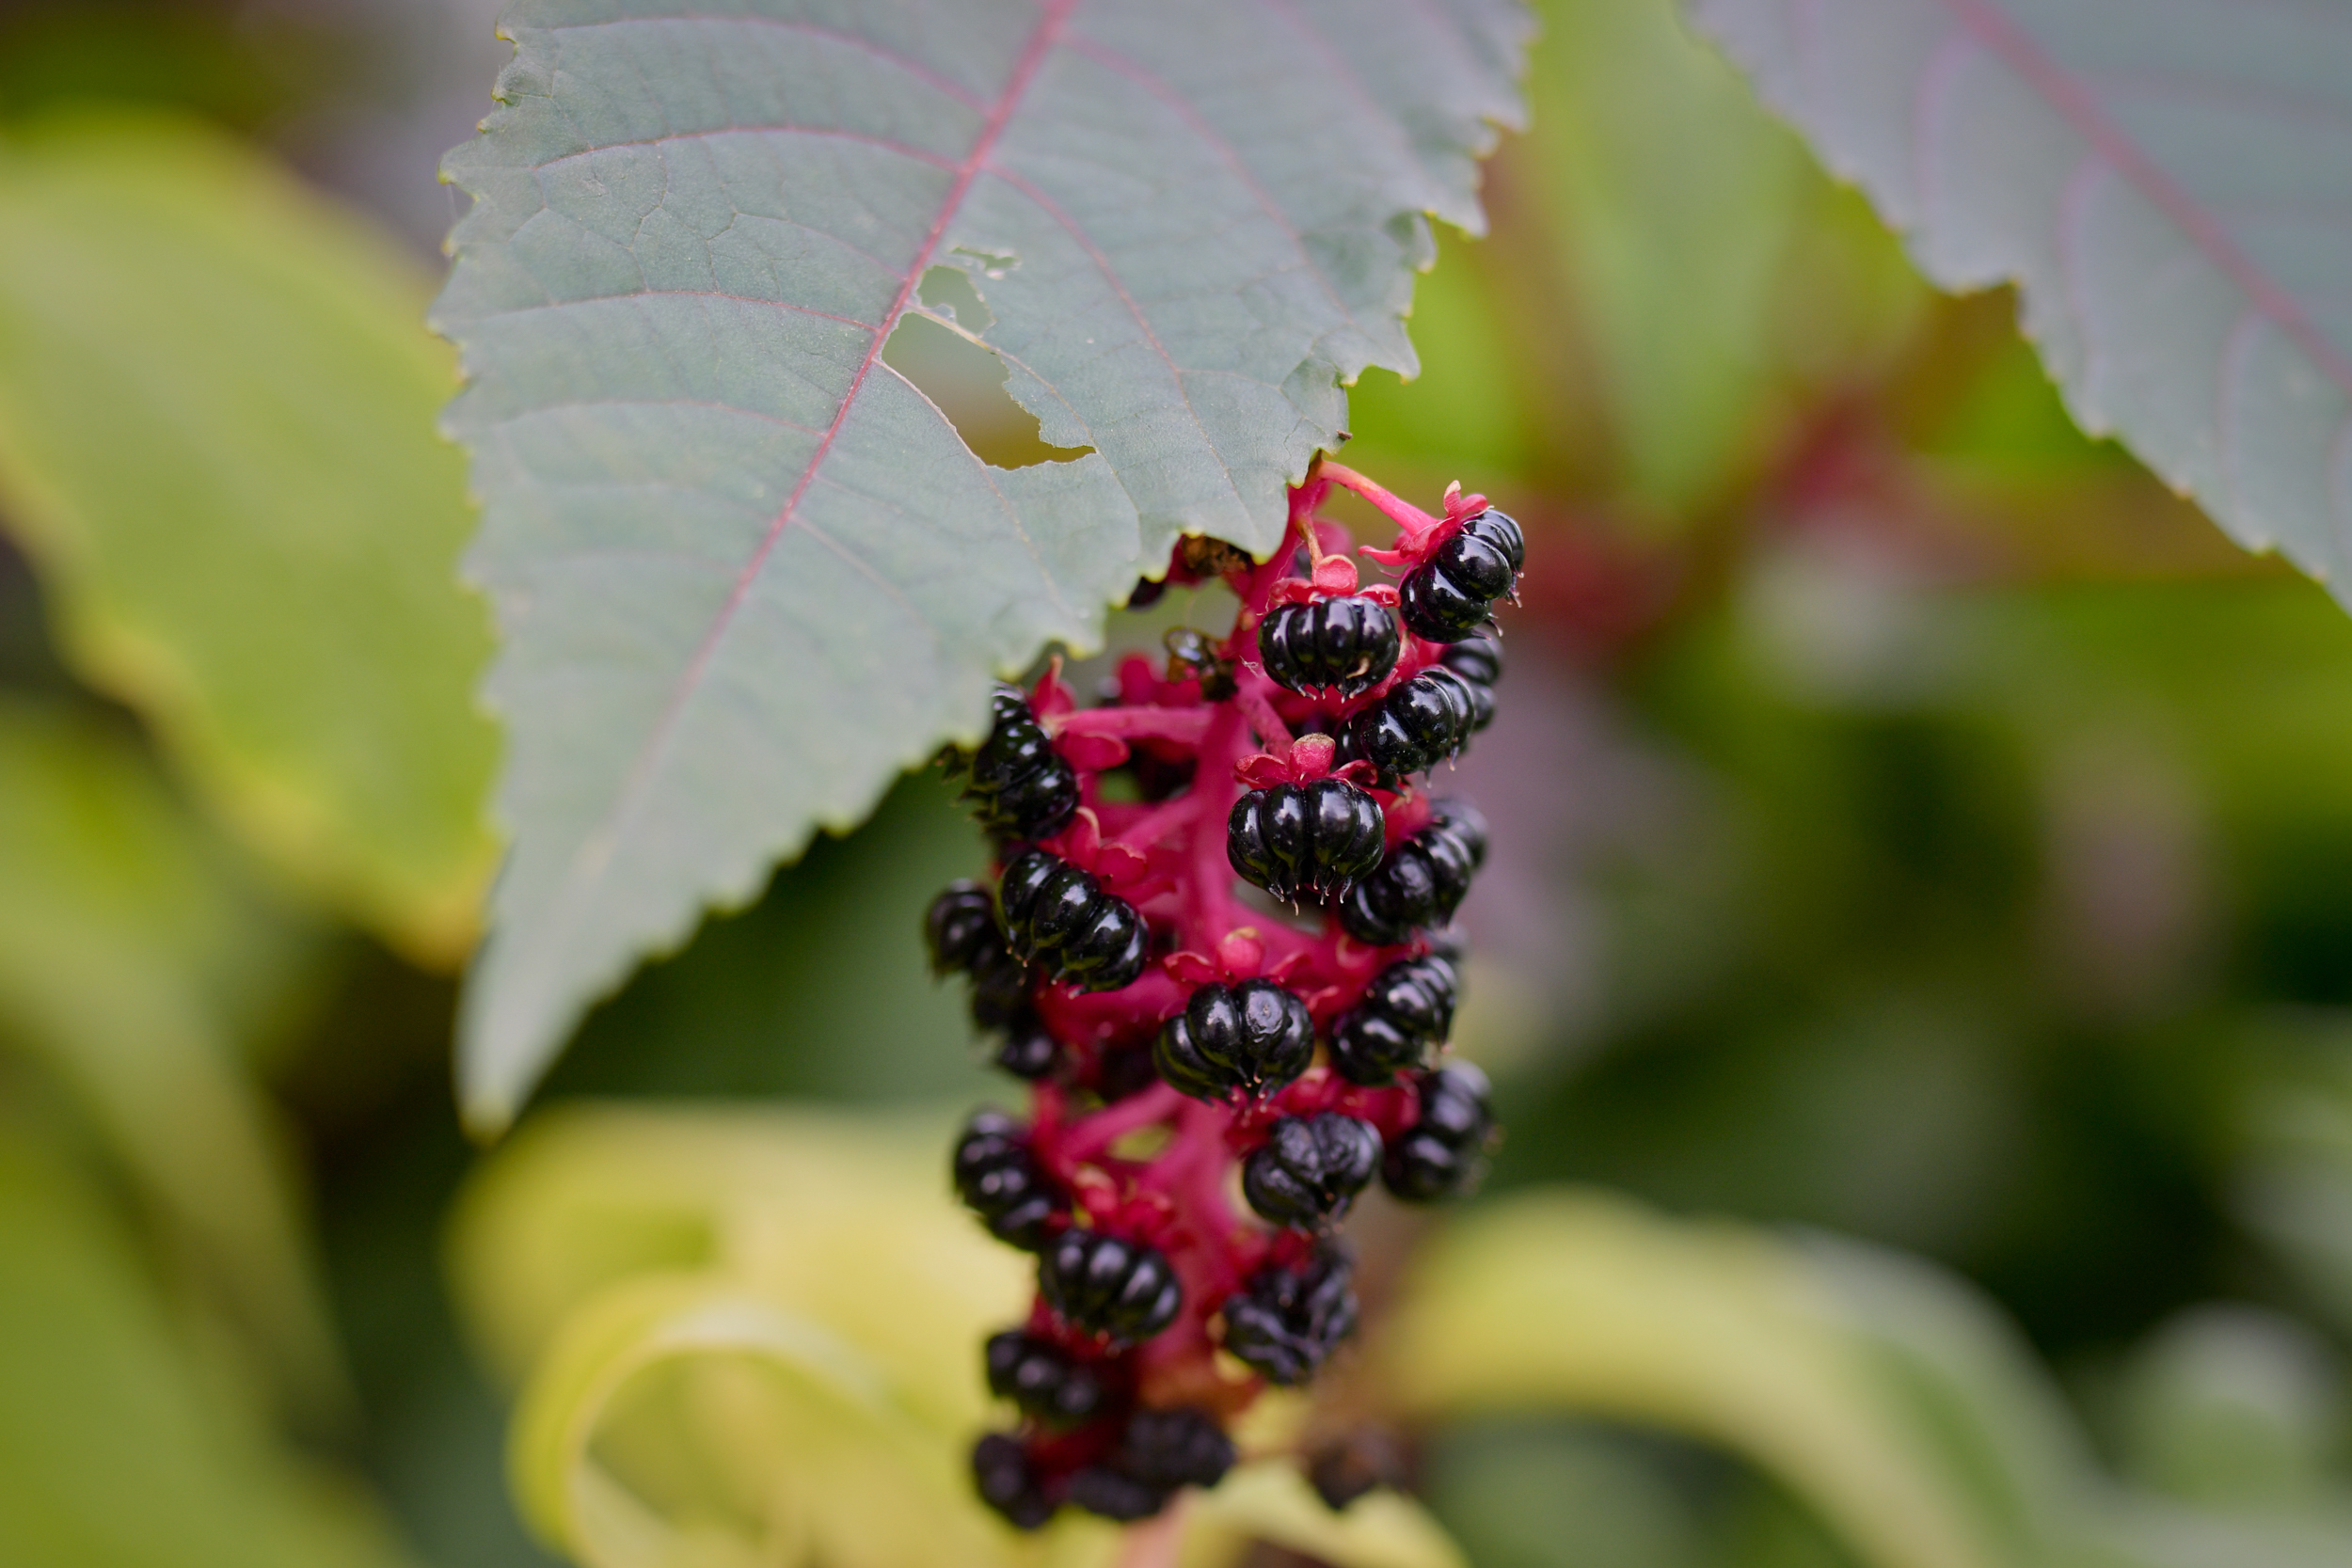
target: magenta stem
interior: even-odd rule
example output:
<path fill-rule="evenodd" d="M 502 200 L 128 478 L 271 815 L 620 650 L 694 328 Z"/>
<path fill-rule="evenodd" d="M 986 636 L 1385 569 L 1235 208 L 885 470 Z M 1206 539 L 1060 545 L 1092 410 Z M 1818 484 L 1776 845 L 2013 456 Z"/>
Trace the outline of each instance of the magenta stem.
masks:
<path fill-rule="evenodd" d="M 1411 543 L 1437 526 L 1439 520 L 1399 498 L 1386 488 L 1345 467 L 1327 459 L 1316 469 L 1318 477 L 1336 483 L 1351 490 L 1398 525 L 1404 535 L 1399 544 Z"/>
<path fill-rule="evenodd" d="M 1168 707 L 1153 705 L 1099 707 L 1049 716 L 1041 721 L 1050 734 L 1085 734 L 1164 739 L 1185 746 L 1199 745 L 1211 721 L 1212 710 L 1205 707 Z"/>

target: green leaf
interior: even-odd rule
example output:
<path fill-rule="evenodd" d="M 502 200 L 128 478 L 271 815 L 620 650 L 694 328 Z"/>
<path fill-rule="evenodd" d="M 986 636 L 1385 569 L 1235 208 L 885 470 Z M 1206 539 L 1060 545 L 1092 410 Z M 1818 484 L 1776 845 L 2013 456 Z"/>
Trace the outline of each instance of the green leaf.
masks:
<path fill-rule="evenodd" d="M 265 1360 L 314 1411 L 343 1391 L 281 1128 L 254 1084 L 244 1053 L 289 990 L 305 983 L 313 942 L 257 900 L 229 872 L 222 850 L 167 791 L 135 744 L 111 726 L 68 712 L 0 698 L 0 1042 L 30 1050 L 73 1095 L 136 1188 L 190 1248 Z"/>
<path fill-rule="evenodd" d="M 83 678 L 139 708 L 206 798 L 291 879 L 421 958 L 453 962 L 469 944 L 492 850 L 481 819 L 496 736 L 469 693 L 488 653 L 485 616 L 451 580 L 469 524 L 459 456 L 436 438 L 432 423 L 453 381 L 448 354 L 421 326 L 425 286 L 395 246 L 252 151 L 187 121 L 109 119 L 67 121 L 0 144 L 0 505 L 38 564 L 68 657 Z"/>
<path fill-rule="evenodd" d="M 1764 100 L 1804 130 L 1834 171 L 1864 188 L 1934 282 L 1960 291 L 2016 281 L 2024 326 L 2086 431 L 2114 435 L 2249 548 L 2276 548 L 2343 594 L 2352 540 L 2352 297 L 2341 285 L 2352 266 L 2352 35 L 2336 8 L 2185 0 L 2159 7 L 2042 0 L 1690 0 L 1692 13 L 1752 74 Z"/>
<path fill-rule="evenodd" d="M 1510 85 L 1526 25 L 1518 0 L 966 0 L 841 11 L 779 0 L 523 0 L 503 23 L 518 47 L 484 136 L 450 156 L 448 174 L 475 196 L 436 321 L 462 345 L 469 387 L 451 411 L 486 507 L 471 567 L 492 592 L 505 643 L 488 692 L 509 723 L 513 754 L 499 799 L 515 838 L 464 1009 L 461 1077 L 474 1120 L 502 1123 L 591 1001 L 645 954 L 681 942 L 707 905 L 740 906 L 817 826 L 847 829 L 905 767 L 982 730 L 987 685 L 1057 639 L 1081 649 L 1100 639 L 1104 610 L 1185 530 L 1270 549 L 1283 522 L 1283 487 L 1341 428 L 1344 383 L 1369 365 L 1412 366 L 1400 318 L 1432 246 L 1424 212 L 1475 229 L 1474 158 L 1518 111 Z M 991 353 L 1045 446 L 1085 453 L 1007 469 L 987 465 L 882 350 L 912 312 Z"/>
<path fill-rule="evenodd" d="M 222 1368 L 199 1361 L 176 1331 L 119 1226 L 68 1167 L 9 1123 L 0 1122 L 0 1561 L 80 1568 L 396 1568 L 401 1560 L 375 1519 L 276 1446 L 231 1395 Z"/>
<path fill-rule="evenodd" d="M 1025 1259 L 995 1243 L 942 1196 L 939 1160 L 946 1118 L 864 1117 L 811 1110 L 688 1114 L 565 1108 L 534 1119 L 485 1166 L 458 1207 L 450 1248 L 459 1304 L 492 1362 L 523 1386 L 509 1453 L 520 1508 L 543 1537 L 592 1568 L 652 1568 L 676 1562 L 1103 1568 L 1124 1558 L 1120 1531 L 1073 1510 L 1036 1538 L 1007 1529 L 976 1500 L 965 1466 L 974 1436 L 1009 1414 L 988 1400 L 977 1351 L 987 1333 L 1018 1319 L 1033 1284 Z M 1461 1568 L 1460 1553 L 1418 1503 L 1385 1492 L 1336 1514 L 1317 1499 L 1295 1464 L 1278 1455 L 1248 1463 L 1184 1506 L 1179 1560 L 1190 1568 L 1232 1568 L 1263 1540 L 1342 1568 Z M 1259 1407 L 1277 1426 L 1303 1411 Z"/>

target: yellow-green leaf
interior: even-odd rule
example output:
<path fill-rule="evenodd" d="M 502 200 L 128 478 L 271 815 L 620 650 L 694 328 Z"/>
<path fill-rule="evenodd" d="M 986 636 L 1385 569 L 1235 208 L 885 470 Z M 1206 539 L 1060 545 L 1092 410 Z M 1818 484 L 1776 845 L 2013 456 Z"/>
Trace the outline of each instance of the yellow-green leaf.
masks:
<path fill-rule="evenodd" d="M 85 714 L 0 699 L 0 1042 L 33 1053 L 76 1098 L 138 1190 L 183 1237 L 294 1394 L 315 1404 L 341 1386 L 280 1128 L 251 1079 L 242 1048 L 290 988 L 300 986 L 314 942 L 239 885 L 224 865 L 224 850 L 174 799 L 132 737 Z"/>
<path fill-rule="evenodd" d="M 119 1226 L 65 1164 L 0 1121 L 0 1562 L 41 1568 L 396 1568 L 400 1556 L 358 1502 L 278 1448 L 227 1392 L 222 1369 L 198 1361 L 173 1328 Z"/>
<path fill-rule="evenodd" d="M 480 818 L 496 737 L 470 695 L 489 648 L 486 614 L 453 580 L 469 521 L 460 458 L 436 436 L 437 412 L 455 386 L 452 357 L 421 326 L 428 283 L 391 243 L 251 150 L 185 121 L 75 120 L 0 141 L 0 515 L 35 559 L 67 657 L 81 676 L 141 710 L 203 795 L 293 881 L 420 957 L 454 961 L 468 946 L 493 851 Z"/>

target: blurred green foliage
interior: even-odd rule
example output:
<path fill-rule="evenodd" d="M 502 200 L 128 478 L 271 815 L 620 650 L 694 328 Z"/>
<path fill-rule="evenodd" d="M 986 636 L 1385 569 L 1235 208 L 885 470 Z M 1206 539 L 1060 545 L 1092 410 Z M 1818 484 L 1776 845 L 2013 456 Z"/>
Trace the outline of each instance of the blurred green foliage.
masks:
<path fill-rule="evenodd" d="M 1718 1215 L 1872 1323 L 1960 1487 L 2070 1485 L 2068 1562 L 2341 1562 L 2352 1469 L 2352 626 L 2318 590 L 2243 559 L 2122 455 L 2076 435 L 2000 301 L 1932 299 L 1888 240 L 1656 0 L 1555 0 L 1535 66 L 1536 125 L 1491 166 L 1492 238 L 1446 242 L 1413 318 L 1424 375 L 1358 388 L 1350 461 L 1416 491 L 1470 480 L 1527 519 L 1534 554 L 1500 722 L 1469 767 L 1574 758 L 1496 811 L 1516 862 L 1469 911 L 1511 1018 L 1462 1042 L 1495 1069 L 1508 1128 L 1488 1214 L 1566 1178 L 1626 1190 L 1672 1213 Z M 417 329 L 421 260 L 304 190 L 232 133 L 278 136 L 370 68 L 353 11 L 320 5 L 257 30 L 217 5 L 24 5 L 0 11 L 0 1557 L 12 1563 L 539 1563 L 503 1493 L 501 1408 L 441 1283 L 448 1205 L 475 1162 L 448 1103 L 449 984 L 417 959 L 453 951 L 485 853 L 473 811 L 492 745 L 467 696 L 483 618 L 445 578 L 467 523 L 455 460 L 428 435 L 449 367 Z M 991 1092 L 954 991 L 930 983 L 913 933 L 927 897 L 983 854 L 939 776 L 924 773 L 598 1009 L 548 1095 L 968 1102 Z M 1449 1405 L 1418 1432 L 1422 1491 L 1481 1568 L 1826 1568 L 1863 1561 L 1830 1460 L 1793 1484 L 1768 1410 L 1743 1435 L 1652 1394 L 1598 1405 L 1557 1366 L 1551 1408 Z M 1860 1285 L 1899 1268 L 1822 1231 L 1922 1255 L 1956 1275 L 1889 1307 Z M 1920 1347 L 1889 1324 L 1997 1323 L 1971 1288 L 2018 1324 L 2026 1345 Z M 1784 1347 L 1740 1358 L 1699 1334 L 1712 1396 L 1805 1361 Z"/>

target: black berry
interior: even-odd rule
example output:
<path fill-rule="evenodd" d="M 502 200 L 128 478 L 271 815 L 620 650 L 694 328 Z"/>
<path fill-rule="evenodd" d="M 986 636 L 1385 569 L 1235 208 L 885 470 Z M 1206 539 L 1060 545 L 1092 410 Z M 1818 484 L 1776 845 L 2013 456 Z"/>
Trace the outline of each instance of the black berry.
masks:
<path fill-rule="evenodd" d="M 1333 1067 L 1353 1083 L 1373 1085 L 1391 1083 L 1398 1071 L 1421 1067 L 1431 1049 L 1443 1043 L 1451 1028 L 1459 983 L 1452 961 L 1435 954 L 1392 962 L 1373 979 L 1358 1006 L 1333 1025 L 1330 1041 Z"/>
<path fill-rule="evenodd" d="M 1380 808 L 1371 796 L 1340 779 L 1327 777 L 1303 785 L 1285 784 L 1248 792 L 1237 800 L 1229 818 L 1228 860 L 1237 874 L 1286 903 L 1343 896 L 1357 880 L 1379 863 L 1386 831 Z"/>
<path fill-rule="evenodd" d="M 1463 802 L 1438 801 L 1432 822 L 1403 843 L 1342 902 L 1339 912 L 1342 927 L 1357 940 L 1374 945 L 1390 945 L 1408 941 L 1415 929 L 1450 921 L 1485 856 L 1487 832 L 1482 816 Z"/>
<path fill-rule="evenodd" d="M 983 886 L 969 880 L 958 880 L 938 895 L 928 909 L 925 920 L 926 945 L 934 975 L 971 971 L 1001 949 L 993 899 Z"/>
<path fill-rule="evenodd" d="M 1163 1079 L 1184 1094 L 1202 1100 L 1216 1100 L 1235 1092 L 1257 1094 L 1295 1079 L 1311 1064 L 1314 1043 L 1311 1019 L 1302 999 L 1274 982 L 1252 978 L 1232 988 L 1206 984 L 1194 990 L 1184 1012 L 1167 1022 L 1153 1049 L 1153 1062 Z"/>
<path fill-rule="evenodd" d="M 1390 690 L 1384 697 L 1347 721 L 1339 737 L 1338 759 L 1343 763 L 1359 759 L 1371 763 L 1385 781 L 1422 771 L 1456 754 L 1477 725 L 1479 707 L 1477 689 L 1450 668 L 1439 665 L 1427 668 Z"/>
<path fill-rule="evenodd" d="M 994 1111 L 980 1111 L 970 1118 L 953 1157 L 952 1171 L 958 1194 L 999 1239 L 1025 1250 L 1040 1250 L 1053 1236 L 1055 1220 L 1065 1209 L 1061 1197 L 1027 1149 L 1025 1127 L 1011 1117 Z"/>
<path fill-rule="evenodd" d="M 1483 1167 L 1483 1151 L 1492 1127 L 1488 1083 L 1484 1073 L 1469 1063 L 1453 1062 L 1422 1079 L 1418 1120 L 1390 1146 L 1382 1171 L 1383 1184 L 1398 1198 L 1411 1202 L 1428 1202 L 1461 1194 L 1474 1184 Z"/>
<path fill-rule="evenodd" d="M 1475 707 L 1471 727 L 1473 732 L 1486 728 L 1496 712 L 1494 689 L 1503 671 L 1503 655 L 1501 638 L 1491 626 L 1483 626 L 1469 637 L 1445 648 L 1439 662 L 1461 678 L 1470 688 Z"/>
<path fill-rule="evenodd" d="M 1149 1338 L 1172 1323 L 1182 1304 L 1182 1289 L 1167 1258 L 1153 1246 L 1093 1231 L 1066 1229 L 1040 1258 L 1040 1291 L 1048 1305 L 1073 1324 L 1120 1342 Z"/>
<path fill-rule="evenodd" d="M 982 1500 L 1020 1529 L 1034 1529 L 1042 1526 L 1056 1511 L 1056 1505 L 1046 1497 L 1021 1441 L 1008 1433 L 989 1433 L 979 1438 L 972 1453 L 972 1465 L 976 1487 Z"/>
<path fill-rule="evenodd" d="M 1060 1061 L 1059 1046 L 1046 1026 L 1032 1013 L 1014 1019 L 993 1054 L 993 1065 L 1011 1075 L 1025 1080 L 1035 1081 L 1050 1076 Z"/>
<path fill-rule="evenodd" d="M 1057 978 L 1091 991 L 1114 990 L 1131 983 L 1141 974 L 1149 956 L 1147 927 L 1131 904 L 1102 888 L 1089 873 L 1044 850 L 1032 849 L 1011 862 L 1004 874 L 1000 896 L 1007 942 L 1016 958 L 1041 963 Z"/>
<path fill-rule="evenodd" d="M 1299 1272 L 1269 1264 L 1224 1304 L 1224 1349 L 1271 1382 L 1285 1386 L 1305 1383 L 1356 1325 L 1359 1306 L 1352 1289 L 1352 1264 L 1344 1253 L 1327 1243 Z"/>
<path fill-rule="evenodd" d="M 1233 1465 L 1236 1450 L 1213 1416 L 1198 1408 L 1137 1409 L 1130 1418 L 1118 1447 L 1104 1461 L 1080 1470 L 1072 1478 L 1068 1495 L 1073 1503 L 1107 1517 L 1126 1521 L 1149 1516 L 1164 1505 L 1169 1494 L 1183 1486 L 1215 1486 Z"/>
<path fill-rule="evenodd" d="M 977 814 L 993 832 L 1019 841 L 1051 835 L 1068 822 L 1080 799 L 1076 771 L 1062 758 L 1019 690 L 1000 686 L 993 698 L 994 723 L 990 735 L 972 759 L 965 795 L 976 801 Z"/>
<path fill-rule="evenodd" d="M 1381 1164 L 1382 1144 L 1377 1130 L 1360 1119 L 1327 1112 L 1306 1117 L 1284 1117 L 1272 1124 L 1267 1142 L 1250 1154 L 1244 1167 L 1243 1189 L 1251 1209 L 1273 1224 L 1301 1227 L 1328 1223 L 1343 1215 L 1354 1196 L 1370 1182 Z"/>
<path fill-rule="evenodd" d="M 1032 975 L 1029 967 L 1005 949 L 1000 932 L 991 938 L 991 949 L 972 969 L 969 1011 L 974 1023 L 983 1029 L 1008 1027 L 1028 1015 Z"/>
<path fill-rule="evenodd" d="M 1419 637 L 1436 642 L 1455 642 L 1468 637 L 1488 618 L 1493 601 L 1512 595 L 1524 562 L 1524 538 L 1519 527 L 1506 515 L 1490 507 L 1466 519 L 1425 562 L 1409 572 L 1399 588 L 1406 626 Z"/>
<path fill-rule="evenodd" d="M 1057 1427 L 1077 1426 L 1094 1418 L 1109 1403 L 1110 1394 L 1093 1370 L 1051 1341 L 1014 1328 L 991 1337 L 985 1347 L 985 1364 L 989 1386 L 995 1395 L 1012 1402 L 1025 1414 Z"/>
<path fill-rule="evenodd" d="M 1270 678 L 1295 692 L 1334 688 L 1342 698 L 1351 698 L 1379 683 L 1396 666 L 1401 641 L 1395 620 L 1388 609 L 1369 597 L 1359 595 L 1281 606 L 1267 613 L 1257 631 L 1262 665 Z"/>

